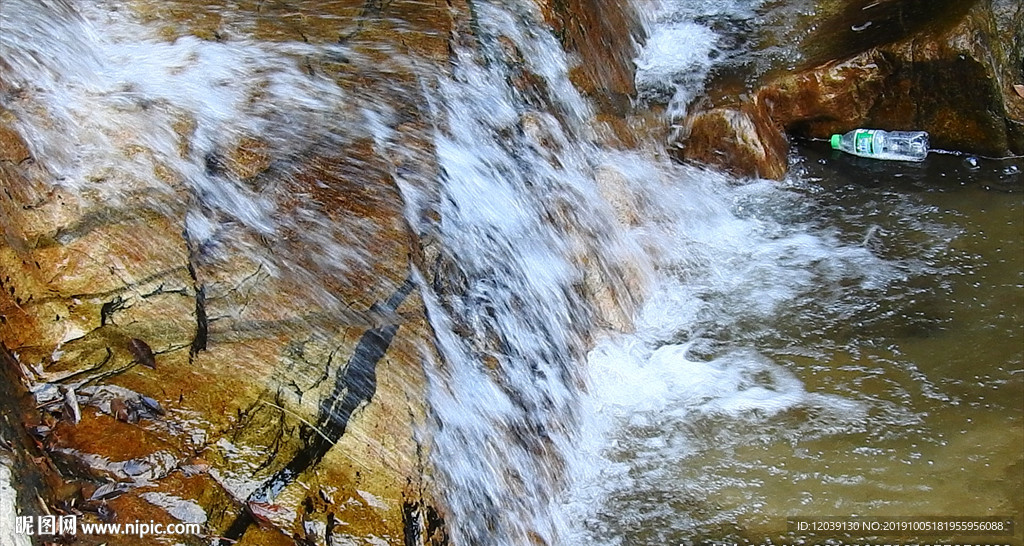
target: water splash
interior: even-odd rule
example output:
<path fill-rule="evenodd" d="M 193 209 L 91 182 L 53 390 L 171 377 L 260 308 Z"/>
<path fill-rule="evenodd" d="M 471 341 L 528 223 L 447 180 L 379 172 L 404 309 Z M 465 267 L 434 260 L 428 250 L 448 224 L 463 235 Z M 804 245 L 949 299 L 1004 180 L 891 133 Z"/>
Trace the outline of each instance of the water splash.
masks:
<path fill-rule="evenodd" d="M 850 293 L 875 295 L 914 272 L 876 255 L 871 236 L 845 242 L 835 230 L 813 223 L 806 188 L 755 181 L 743 184 L 717 173 L 668 163 L 641 152 L 609 151 L 592 134 L 593 109 L 568 80 L 569 60 L 532 2 L 474 3 L 478 43 L 456 46 L 451 74 L 417 73 L 432 151 L 402 150 L 394 105 L 303 69 L 304 59 L 345 59 L 359 72 L 386 75 L 391 68 L 343 46 L 261 42 L 243 39 L 218 44 L 184 36 L 171 44 L 99 3 L 10 0 L 1 11 L 4 107 L 13 112 L 34 153 L 69 188 L 118 204 L 135 200 L 124 188 L 145 194 L 146 206 L 179 211 L 192 245 L 215 256 L 221 244 L 243 248 L 275 274 L 298 271 L 311 290 L 320 290 L 323 271 L 345 280 L 345 271 L 372 263 L 372 225 L 329 217 L 310 207 L 284 208 L 289 186 L 261 186 L 224 171 L 224 152 L 244 138 L 256 137 L 268 143 L 270 168 L 287 180 L 296 159 L 324 148 L 343 149 L 362 138 L 408 162 L 438 163 L 436 179 L 396 169 L 406 220 L 438 257 L 416 274 L 440 358 L 428 362 L 432 455 L 448 505 L 447 521 L 455 544 L 616 544 L 642 526 L 652 543 L 666 543 L 702 524 L 688 502 L 706 492 L 750 484 L 711 477 L 686 481 L 677 470 L 711 438 L 729 448 L 761 438 L 796 438 L 915 424 L 920 417 L 898 403 L 817 393 L 762 350 L 768 339 L 805 326 L 811 334 L 864 311 L 873 303 Z M 666 2 L 647 19 L 649 39 L 636 62 L 640 96 L 668 102 L 670 119 L 684 114 L 723 48 L 707 17 L 747 17 L 754 2 Z M 311 269 L 271 258 L 251 240 L 301 231 L 319 264 Z M 817 359 L 823 352 L 794 343 L 791 352 Z M 787 429 L 786 416 L 801 415 L 804 425 Z M 416 64 L 394 55 L 395 70 Z"/>
<path fill-rule="evenodd" d="M 635 3 L 639 12 L 646 15 L 642 19 L 648 40 L 644 43 L 636 60 L 636 82 L 639 98 L 644 101 L 667 105 L 666 115 L 671 122 L 684 118 L 692 104 L 702 96 L 705 83 L 714 70 L 743 49 L 734 43 L 737 35 L 749 34 L 750 30 L 744 26 L 756 16 L 756 9 L 762 4 L 762 0 L 732 0 L 725 2 L 710 2 L 702 0 L 654 0 Z"/>
<path fill-rule="evenodd" d="M 461 50 L 451 79 L 441 79 L 434 106 L 443 121 L 434 140 L 441 176 L 438 235 L 441 241 L 443 270 L 440 289 L 424 296 L 443 359 L 431 373 L 431 407 L 438 426 L 433 441 L 453 517 L 453 541 L 460 544 L 559 544 L 571 523 L 561 515 L 558 496 L 573 463 L 581 380 L 579 363 L 598 312 L 586 294 L 587 274 L 610 280 L 610 297 L 627 308 L 636 286 L 623 259 L 634 254 L 616 226 L 612 212 L 595 183 L 595 161 L 602 158 L 597 146 L 589 142 L 590 109 L 568 82 L 566 60 L 557 41 L 539 27 L 540 15 L 532 4 L 498 5 L 476 4 L 482 55 L 505 62 L 478 62 L 473 51 Z M 543 77 L 548 92 L 508 85 L 517 69 Z M 502 42 L 515 46 L 524 61 L 508 63 Z"/>
<path fill-rule="evenodd" d="M 184 234 L 194 259 L 213 264 L 236 252 L 255 262 L 264 274 L 289 278 L 309 288 L 302 297 L 328 309 L 344 313 L 346 307 L 323 281 L 342 281 L 375 262 L 369 242 L 380 238 L 380 226 L 353 216 L 334 218 L 313 200 L 295 199 L 305 186 L 298 179 L 301 161 L 315 156 L 348 158 L 333 167 L 366 174 L 383 169 L 344 151 L 372 137 L 381 119 L 393 118 L 393 109 L 382 95 L 400 85 L 383 83 L 372 90 L 346 90 L 332 77 L 311 67 L 326 63 L 349 63 L 363 76 L 387 83 L 390 71 L 409 71 L 405 57 L 395 54 L 387 64 L 341 45 L 258 41 L 244 37 L 219 43 L 185 35 L 170 42 L 109 3 L 11 0 L 0 13 L 0 43 L 5 53 L 0 81 L 4 92 L 3 106 L 14 114 L 16 128 L 24 135 L 32 153 L 63 189 L 116 209 L 150 210 L 184 220 Z M 269 239 L 318 252 L 273 252 L 268 246 Z"/>

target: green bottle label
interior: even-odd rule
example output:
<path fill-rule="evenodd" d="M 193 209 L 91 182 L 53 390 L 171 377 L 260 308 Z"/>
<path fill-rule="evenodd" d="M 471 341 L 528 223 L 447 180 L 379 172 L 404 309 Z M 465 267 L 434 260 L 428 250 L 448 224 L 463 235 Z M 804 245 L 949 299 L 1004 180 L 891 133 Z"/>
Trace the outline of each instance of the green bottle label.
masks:
<path fill-rule="evenodd" d="M 860 154 L 871 155 L 874 153 L 873 146 L 873 142 L 874 130 L 859 130 L 855 133 L 854 140 L 854 148 L 855 152 Z"/>

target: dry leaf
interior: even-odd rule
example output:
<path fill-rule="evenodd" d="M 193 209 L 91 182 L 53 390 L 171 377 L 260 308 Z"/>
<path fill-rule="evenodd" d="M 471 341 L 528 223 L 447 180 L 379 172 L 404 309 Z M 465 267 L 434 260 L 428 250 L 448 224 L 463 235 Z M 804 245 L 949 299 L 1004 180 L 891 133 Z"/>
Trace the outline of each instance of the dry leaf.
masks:
<path fill-rule="evenodd" d="M 1023 98 L 1024 98 L 1024 85 L 1019 84 L 1015 84 L 1013 87 L 1017 94 Z"/>
<path fill-rule="evenodd" d="M 156 366 L 155 357 L 151 348 L 142 340 L 135 338 L 131 338 L 128 343 L 128 349 L 135 358 L 135 361 L 155 370 Z"/>
<path fill-rule="evenodd" d="M 165 415 L 165 411 L 159 403 L 159 402 L 152 398 L 144 395 L 140 397 L 140 401 L 145 409 L 150 412 L 161 416 Z"/>
<path fill-rule="evenodd" d="M 110 402 L 110 410 L 115 419 L 124 422 L 131 422 L 130 415 L 130 411 L 126 403 L 119 398 L 113 398 Z"/>
<path fill-rule="evenodd" d="M 128 485 L 116 482 L 111 482 L 101 486 L 95 490 L 88 500 L 93 501 L 109 500 L 120 496 L 130 488 Z"/>

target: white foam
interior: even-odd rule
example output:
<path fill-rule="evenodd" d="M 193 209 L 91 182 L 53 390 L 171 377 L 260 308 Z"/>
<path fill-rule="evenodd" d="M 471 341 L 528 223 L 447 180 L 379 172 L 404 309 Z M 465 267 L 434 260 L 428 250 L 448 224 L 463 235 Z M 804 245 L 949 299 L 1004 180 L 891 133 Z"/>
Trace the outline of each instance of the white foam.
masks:
<path fill-rule="evenodd" d="M 687 22 L 658 24 L 652 30 L 636 61 L 636 85 L 643 95 L 658 95 L 672 89 L 672 103 L 683 107 L 699 94 L 703 82 L 713 63 L 711 56 L 718 36 L 711 29 L 698 24 Z"/>
<path fill-rule="evenodd" d="M 791 370 L 760 353 L 756 339 L 757 324 L 770 324 L 791 307 L 815 300 L 823 287 L 856 286 L 858 290 L 875 290 L 900 277 L 898 270 L 863 247 L 842 244 L 833 233 L 800 221 L 801 196 L 775 183 L 756 183 L 740 186 L 721 175 L 686 167 L 659 165 L 629 169 L 624 164 L 637 158 L 619 157 L 630 186 L 638 191 L 637 202 L 644 203 L 641 223 L 632 232 L 643 244 L 655 272 L 653 289 L 635 321 L 636 331 L 604 335 L 589 353 L 580 447 L 591 455 L 577 459 L 593 466 L 574 470 L 574 487 L 567 499 L 589 530 L 578 534 L 574 543 L 616 544 L 622 535 L 587 507 L 615 502 L 629 492 L 662 490 L 685 462 L 707 439 L 691 429 L 693 423 L 708 422 L 728 437 L 743 438 L 749 427 L 763 431 L 796 410 L 814 416 L 814 426 L 789 428 L 786 435 L 839 434 L 862 430 L 870 405 L 833 394 L 810 392 Z M 658 519 L 658 504 L 639 499 L 619 508 L 623 518 Z M 706 483 L 688 486 L 716 488 L 727 486 L 711 475 Z M 671 514 L 677 529 L 689 526 L 685 514 Z M 885 418 L 904 419 L 898 408 L 884 408 Z"/>
<path fill-rule="evenodd" d="M 755 8 L 761 4 L 761 0 L 651 0 L 637 3 L 647 37 L 636 59 L 636 83 L 640 97 L 669 105 L 666 113 L 671 121 L 685 116 L 689 104 L 703 92 L 705 79 L 723 53 L 721 44 L 723 36 L 713 29 L 714 20 L 741 20 L 755 18 Z"/>

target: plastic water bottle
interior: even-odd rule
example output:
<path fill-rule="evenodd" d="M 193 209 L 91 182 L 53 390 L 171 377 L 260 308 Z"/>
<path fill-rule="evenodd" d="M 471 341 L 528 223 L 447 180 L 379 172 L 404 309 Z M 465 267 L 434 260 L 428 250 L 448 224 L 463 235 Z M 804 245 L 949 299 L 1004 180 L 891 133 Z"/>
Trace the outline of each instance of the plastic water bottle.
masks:
<path fill-rule="evenodd" d="M 894 160 L 921 161 L 927 156 L 929 143 L 928 138 L 928 133 L 923 131 L 888 131 L 872 129 L 858 129 L 842 135 L 837 134 L 831 135 L 831 147 L 855 155 L 868 158 Z"/>

